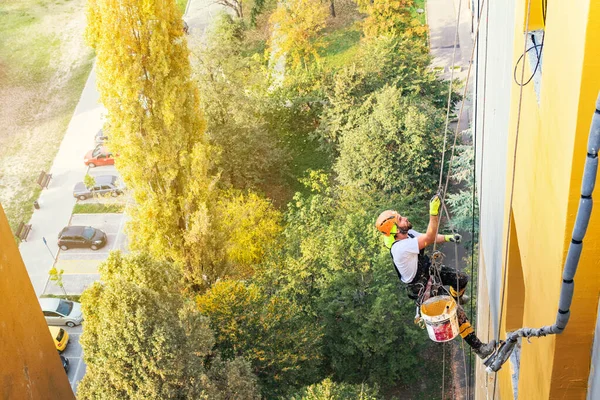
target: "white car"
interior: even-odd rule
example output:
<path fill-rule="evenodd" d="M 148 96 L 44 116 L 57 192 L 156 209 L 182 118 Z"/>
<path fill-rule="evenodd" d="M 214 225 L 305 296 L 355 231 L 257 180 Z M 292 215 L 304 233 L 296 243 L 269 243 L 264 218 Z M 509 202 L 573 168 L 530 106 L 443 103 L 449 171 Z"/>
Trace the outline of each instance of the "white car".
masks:
<path fill-rule="evenodd" d="M 81 308 L 81 304 L 76 302 L 57 298 L 40 298 L 39 302 L 45 318 L 48 325 L 65 325 L 71 327 L 82 324 L 83 318 Z"/>

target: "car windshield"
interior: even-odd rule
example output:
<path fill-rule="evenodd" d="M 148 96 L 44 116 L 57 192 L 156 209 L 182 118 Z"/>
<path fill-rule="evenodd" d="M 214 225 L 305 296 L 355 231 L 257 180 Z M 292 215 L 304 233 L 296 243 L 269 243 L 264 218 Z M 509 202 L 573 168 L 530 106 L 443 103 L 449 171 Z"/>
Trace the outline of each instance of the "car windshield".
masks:
<path fill-rule="evenodd" d="M 57 311 L 59 314 L 66 315 L 64 316 L 69 315 L 73 307 L 73 303 L 70 301 L 60 299 Z"/>
<path fill-rule="evenodd" d="M 94 228 L 90 227 L 85 227 L 83 231 L 82 235 L 85 239 L 90 240 L 93 238 L 95 232 Z"/>
<path fill-rule="evenodd" d="M 92 157 L 96 157 L 102 153 L 102 149 L 101 147 L 97 147 L 93 150 L 92 155 Z"/>

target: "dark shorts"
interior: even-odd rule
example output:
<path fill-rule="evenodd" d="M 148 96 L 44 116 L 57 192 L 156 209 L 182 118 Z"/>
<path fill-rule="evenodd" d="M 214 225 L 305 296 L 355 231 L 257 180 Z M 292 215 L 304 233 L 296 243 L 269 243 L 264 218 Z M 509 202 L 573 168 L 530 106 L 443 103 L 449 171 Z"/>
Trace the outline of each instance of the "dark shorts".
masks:
<path fill-rule="evenodd" d="M 419 257 L 418 269 L 414 279 L 407 286 L 407 293 L 408 297 L 414 300 L 418 299 L 420 294 L 424 291 L 429 279 L 429 260 L 423 260 Z M 440 276 L 443 286 L 451 286 L 456 289 L 458 285 L 457 291 L 463 290 L 468 285 L 469 277 L 464 272 L 458 271 L 454 268 L 449 267 L 442 265 L 440 272 Z"/>

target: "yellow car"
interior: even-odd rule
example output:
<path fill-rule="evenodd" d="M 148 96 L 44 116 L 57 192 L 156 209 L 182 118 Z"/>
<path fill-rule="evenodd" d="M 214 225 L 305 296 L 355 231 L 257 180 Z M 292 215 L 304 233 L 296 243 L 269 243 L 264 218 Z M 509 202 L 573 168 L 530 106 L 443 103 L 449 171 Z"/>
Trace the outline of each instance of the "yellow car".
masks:
<path fill-rule="evenodd" d="M 69 335 L 64 329 L 59 327 L 49 326 L 49 330 L 54 342 L 56 349 L 60 352 L 64 351 L 68 343 L 69 339 Z"/>

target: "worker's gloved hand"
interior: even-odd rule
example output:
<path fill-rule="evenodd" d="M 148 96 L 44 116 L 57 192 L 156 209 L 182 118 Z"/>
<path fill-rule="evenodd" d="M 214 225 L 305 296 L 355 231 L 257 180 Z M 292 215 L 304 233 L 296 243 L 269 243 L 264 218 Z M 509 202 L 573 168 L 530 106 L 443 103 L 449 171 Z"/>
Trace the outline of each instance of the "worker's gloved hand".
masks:
<path fill-rule="evenodd" d="M 439 210 L 441 205 L 441 201 L 439 195 L 437 194 L 431 198 L 430 203 L 430 211 L 429 211 L 431 216 L 436 216 L 439 214 Z"/>
<path fill-rule="evenodd" d="M 462 237 L 460 234 L 456 233 L 452 234 L 446 235 L 444 237 L 446 242 L 450 242 L 459 243 L 461 242 Z"/>

